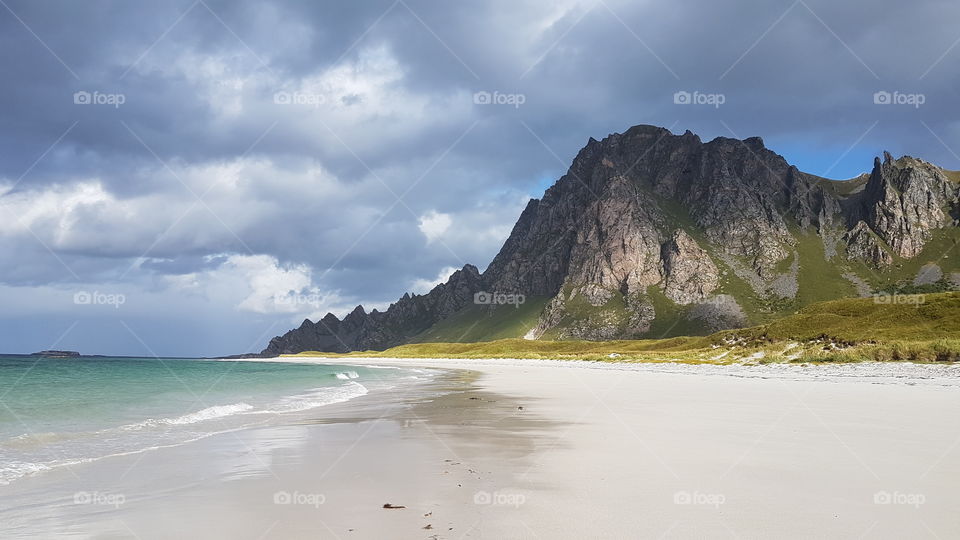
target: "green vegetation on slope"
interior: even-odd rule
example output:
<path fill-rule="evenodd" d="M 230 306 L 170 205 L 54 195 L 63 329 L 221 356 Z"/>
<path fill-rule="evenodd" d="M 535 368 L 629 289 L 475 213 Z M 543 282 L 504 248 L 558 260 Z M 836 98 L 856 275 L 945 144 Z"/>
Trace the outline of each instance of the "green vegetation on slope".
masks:
<path fill-rule="evenodd" d="M 548 341 L 511 339 L 474 343 L 424 343 L 404 345 L 383 351 L 354 352 L 344 356 L 305 351 L 299 355 L 420 358 L 514 358 L 657 362 L 718 363 L 751 362 L 755 363 L 808 361 L 823 362 L 873 360 L 960 361 L 960 292 L 938 294 L 837 300 L 809 305 L 795 314 L 758 327 L 720 332 L 706 337 L 678 337 L 666 339 L 593 342 L 583 341 Z"/>
<path fill-rule="evenodd" d="M 741 337 L 761 337 L 774 340 L 809 340 L 826 336 L 832 339 L 856 343 L 863 342 L 885 342 L 899 340 L 930 340 L 944 338 L 960 337 L 960 292 L 924 295 L 879 296 L 874 298 L 837 300 L 815 304 L 805 307 L 795 314 L 762 326 L 726 332 Z"/>
<path fill-rule="evenodd" d="M 538 318 L 548 299 L 541 297 L 530 297 L 518 306 L 508 305 L 472 305 L 439 322 L 413 338 L 412 343 L 435 342 L 461 343 L 465 342 L 488 341 L 510 338 L 518 338 L 524 336 L 528 331 L 536 326 Z"/>
<path fill-rule="evenodd" d="M 936 230 L 932 238 L 924 247 L 920 254 L 910 259 L 895 257 L 894 271 L 889 274 L 880 274 L 886 278 L 879 284 L 881 290 L 893 290 L 900 286 L 911 283 L 922 267 L 927 264 L 936 264 L 946 273 L 953 271 L 960 271 L 960 235 L 955 228 Z"/>
<path fill-rule="evenodd" d="M 711 333 L 706 330 L 702 321 L 687 318 L 690 306 L 679 305 L 666 296 L 658 286 L 652 285 L 647 288 L 647 296 L 654 308 L 656 316 L 645 336 L 656 339 L 680 336 L 699 336 Z"/>
<path fill-rule="evenodd" d="M 800 261 L 798 275 L 798 291 L 796 301 L 796 306 L 800 307 L 815 303 L 841 298 L 858 296 L 852 283 L 842 276 L 843 268 L 836 263 L 841 259 L 837 255 L 830 260 L 826 258 L 823 239 L 812 231 L 793 231 L 797 241 L 796 248 Z"/>
<path fill-rule="evenodd" d="M 604 328 L 615 328 L 619 332 L 627 332 L 626 326 L 629 318 L 624 297 L 620 291 L 610 291 L 610 297 L 602 306 L 594 306 L 581 293 L 570 298 L 572 288 L 566 287 L 559 294 L 566 298 L 565 307 L 565 316 L 557 325 L 550 329 L 541 337 L 548 340 L 561 338 L 563 332 L 574 326 L 585 332 L 591 331 L 597 332 Z"/>

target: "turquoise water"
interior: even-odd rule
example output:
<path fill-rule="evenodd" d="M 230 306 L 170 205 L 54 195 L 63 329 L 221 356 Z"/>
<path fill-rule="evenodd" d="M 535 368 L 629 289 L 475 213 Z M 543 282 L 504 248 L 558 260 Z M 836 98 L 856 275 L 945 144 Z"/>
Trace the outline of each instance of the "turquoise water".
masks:
<path fill-rule="evenodd" d="M 62 359 L 9 356 L 0 356 L 0 485 L 55 467 L 186 443 L 217 433 L 265 424 L 299 412 L 310 411 L 367 394 L 373 388 L 389 387 L 404 378 L 420 378 L 424 372 L 419 370 L 349 366 L 147 358 L 84 358 Z"/>

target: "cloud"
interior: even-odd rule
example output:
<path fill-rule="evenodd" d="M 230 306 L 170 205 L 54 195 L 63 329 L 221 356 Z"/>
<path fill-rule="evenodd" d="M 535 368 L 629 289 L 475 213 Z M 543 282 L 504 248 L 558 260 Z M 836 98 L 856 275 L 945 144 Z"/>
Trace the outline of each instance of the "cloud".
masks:
<path fill-rule="evenodd" d="M 262 313 L 285 312 L 294 312 L 297 308 L 296 299 L 316 295 L 316 289 L 311 288 L 311 269 L 305 265 L 290 265 L 282 268 L 275 258 L 262 255 L 257 256 L 230 256 L 224 265 L 226 271 L 238 271 L 249 284 L 251 292 L 237 307 L 240 309 Z"/>
<path fill-rule="evenodd" d="M 441 283 L 445 283 L 454 272 L 459 268 L 448 266 L 441 269 L 439 273 L 432 279 L 415 279 L 410 286 L 410 292 L 420 294 L 425 294 Z"/>
<path fill-rule="evenodd" d="M 643 2 L 493 0 L 471 3 L 378 0 L 356 3 L 273 1 L 243 4 L 224 0 L 119 3 L 96 1 L 45 6 L 25 0 L 9 0 L 8 7 L 42 39 L 45 46 L 13 16 L 0 17 L 0 64 L 8 81 L 0 93 L 0 289 L 22 309 L 47 321 L 35 332 L 8 318 L 0 339 L 15 351 L 44 348 L 80 314 L 87 325 L 101 320 L 58 300 L 59 294 L 83 288 L 124 291 L 131 298 L 122 311 L 154 351 L 189 354 L 192 344 L 150 329 L 179 327 L 199 350 L 262 348 L 269 334 L 252 347 L 246 334 L 279 333 L 293 318 L 389 304 L 411 287 L 422 291 L 451 268 L 487 264 L 500 247 L 530 196 L 541 197 L 545 183 L 562 175 L 585 142 L 642 122 L 695 131 L 703 137 L 762 135 L 767 144 L 806 171 L 847 178 L 870 168 L 873 156 L 887 148 L 960 170 L 960 123 L 954 120 L 956 40 L 952 26 L 927 24 L 960 16 L 960 4 L 808 0 L 791 6 L 737 0 L 727 4 L 697 0 L 680 6 Z M 85 345 L 145 350 L 114 321 L 83 329 Z M 874 105 L 872 95 L 879 90 L 926 95 L 920 108 Z M 724 94 L 720 108 L 673 103 L 677 91 Z M 123 94 L 120 107 L 73 103 L 75 91 Z M 473 102 L 476 91 L 523 96 L 522 106 Z M 906 44 L 887 39 L 908 27 L 924 27 L 924 34 Z M 296 294 L 312 298 L 316 304 L 297 305 Z"/>
<path fill-rule="evenodd" d="M 452 224 L 452 219 L 449 214 L 441 213 L 432 210 L 419 218 L 419 228 L 429 243 L 433 242 L 444 235 Z"/>

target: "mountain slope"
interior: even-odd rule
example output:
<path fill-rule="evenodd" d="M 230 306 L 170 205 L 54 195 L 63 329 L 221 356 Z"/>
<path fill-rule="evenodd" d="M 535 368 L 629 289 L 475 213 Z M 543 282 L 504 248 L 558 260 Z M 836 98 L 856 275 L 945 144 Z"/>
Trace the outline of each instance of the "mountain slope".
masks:
<path fill-rule="evenodd" d="M 506 358 L 604 360 L 652 362 L 676 361 L 698 363 L 746 363 L 880 360 L 941 361 L 960 362 L 960 292 L 897 296 L 897 301 L 878 302 L 873 299 L 844 299 L 817 303 L 769 324 L 738 330 L 729 330 L 703 337 L 681 337 L 665 339 L 598 341 L 541 341 L 510 339 L 473 343 L 422 343 L 402 345 L 379 352 L 364 351 L 351 354 L 376 357 L 422 358 Z"/>
<path fill-rule="evenodd" d="M 577 155 L 567 173 L 523 211 L 503 247 L 482 275 L 470 264 L 426 295 L 406 295 L 385 312 L 366 313 L 360 307 L 341 321 L 331 315 L 273 339 L 264 354 L 319 351 L 380 350 L 407 342 L 481 340 L 510 337 L 601 340 L 695 334 L 767 322 L 812 302 L 895 289 L 949 290 L 960 280 L 960 250 L 952 249 L 958 239 L 958 187 L 953 174 L 913 157 L 876 159 L 871 173 L 842 183 L 803 173 L 770 150 L 757 137 L 741 140 L 720 137 L 705 143 L 689 131 L 680 136 L 655 126 L 637 126 L 599 141 L 591 139 Z M 536 318 L 527 309 L 509 325 L 490 323 L 510 306 L 475 305 L 473 296 L 480 291 L 536 299 Z"/>

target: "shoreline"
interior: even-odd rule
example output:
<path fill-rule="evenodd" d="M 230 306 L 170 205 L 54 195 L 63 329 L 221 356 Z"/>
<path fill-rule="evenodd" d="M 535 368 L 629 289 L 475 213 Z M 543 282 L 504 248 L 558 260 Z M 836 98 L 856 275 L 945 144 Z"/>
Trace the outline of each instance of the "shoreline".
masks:
<path fill-rule="evenodd" d="M 935 534 L 943 538 L 960 536 L 954 510 L 960 498 L 954 487 L 959 484 L 960 388 L 953 373 L 937 374 L 941 366 L 891 364 L 825 371 L 822 366 L 728 370 L 701 367 L 554 361 L 284 357 L 243 361 L 420 367 L 444 370 L 441 375 L 416 392 L 413 385 L 319 409 L 310 420 L 215 436 L 179 447 L 101 463 L 46 478 L 32 493 L 47 496 L 46 529 L 24 528 L 53 537 L 71 534 L 149 538 L 200 536 L 211 538 L 418 538 L 757 537 L 896 538 Z M 120 508 L 78 506 L 69 499 L 76 490 L 128 495 Z M 0 513 L 6 525 L 15 524 L 16 508 Z M 15 528 L 3 536 L 18 537 Z"/>
<path fill-rule="evenodd" d="M 651 362 L 533 359 L 520 358 L 512 359 L 486 359 L 379 357 L 280 356 L 271 358 L 235 360 L 235 361 L 358 365 L 378 365 L 397 367 L 418 367 L 444 369 L 463 369 L 510 366 L 539 368 L 543 367 L 572 368 L 704 376 L 724 376 L 748 378 L 780 378 L 798 380 L 821 380 L 827 382 L 838 380 L 860 380 L 881 384 L 929 384 L 947 386 L 960 386 L 960 364 L 897 362 L 818 363 L 716 364 L 691 364 L 679 362 Z"/>

